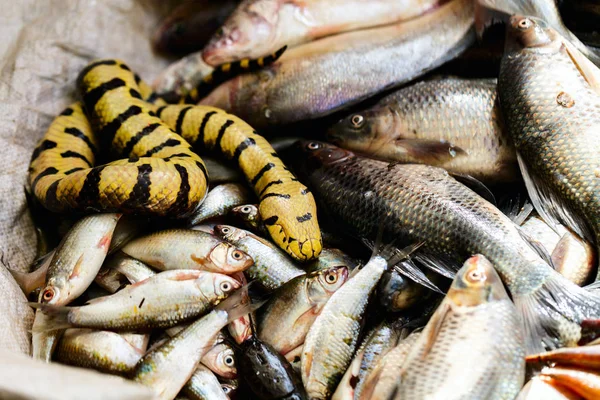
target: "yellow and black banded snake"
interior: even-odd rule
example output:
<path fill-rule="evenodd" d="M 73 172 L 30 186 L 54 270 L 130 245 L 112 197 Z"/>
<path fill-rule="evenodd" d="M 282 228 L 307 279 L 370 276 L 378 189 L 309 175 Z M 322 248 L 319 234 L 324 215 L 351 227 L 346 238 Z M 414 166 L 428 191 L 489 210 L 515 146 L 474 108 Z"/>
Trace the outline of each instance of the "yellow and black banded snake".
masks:
<path fill-rule="evenodd" d="M 222 110 L 207 106 L 167 105 L 153 94 L 148 86 L 120 60 L 100 60 L 88 65 L 79 76 L 78 83 L 84 101 L 70 106 L 56 117 L 33 153 L 29 170 L 29 185 L 36 198 L 49 210 L 57 212 L 116 211 L 130 213 L 177 217 L 185 217 L 194 211 L 205 198 L 208 188 L 207 170 L 193 148 L 214 151 L 237 163 L 260 200 L 259 211 L 275 243 L 297 260 L 306 261 L 316 258 L 320 254 L 322 243 L 313 195 L 285 166 L 269 143 L 244 121 Z M 101 165 L 95 165 L 101 152 L 110 151 L 111 158 L 117 160 Z"/>

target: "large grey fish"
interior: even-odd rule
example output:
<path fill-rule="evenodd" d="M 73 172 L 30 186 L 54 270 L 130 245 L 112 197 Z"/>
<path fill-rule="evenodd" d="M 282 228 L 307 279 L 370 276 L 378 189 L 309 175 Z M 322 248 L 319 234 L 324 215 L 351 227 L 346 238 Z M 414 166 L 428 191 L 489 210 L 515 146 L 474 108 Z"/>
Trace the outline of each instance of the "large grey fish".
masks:
<path fill-rule="evenodd" d="M 415 0 L 409 1 L 387 0 L 371 0 L 367 5 L 361 0 L 310 0 L 306 1 L 266 0 L 247 0 L 241 3 L 203 50 L 204 61 L 213 66 L 246 58 L 255 59 L 274 52 L 285 45 L 290 47 L 322 37 L 348 31 L 392 23 L 413 18 L 435 7 L 440 0 Z"/>
<path fill-rule="evenodd" d="M 526 333 L 528 353 L 543 351 L 543 345 L 553 349 L 563 343 L 573 343 L 579 340 L 581 321 L 600 315 L 600 297 L 577 286 L 552 269 L 521 235 L 516 225 L 495 207 L 471 190 L 454 179 L 444 169 L 416 164 L 401 164 L 389 168 L 388 163 L 358 156 L 348 151 L 320 142 L 299 142 L 295 161 L 298 165 L 297 174 L 313 192 L 322 209 L 344 229 L 361 237 L 375 237 L 380 226 L 384 224 L 384 237 L 409 243 L 426 242 L 413 257 L 450 276 L 454 273 L 452 268 L 439 269 L 439 262 L 445 259 L 456 263 L 474 253 L 481 253 L 493 263 L 509 290 L 522 317 Z"/>
<path fill-rule="evenodd" d="M 449 291 L 409 353 L 402 367 L 395 399 L 401 400 L 442 398 L 447 399 L 513 399 L 522 387 L 525 377 L 525 341 L 518 314 L 492 264 L 484 256 L 476 255 L 467 260 L 456 276 Z"/>
<path fill-rule="evenodd" d="M 330 297 L 348 280 L 349 270 L 345 267 L 333 267 L 298 276 L 281 286 L 270 298 L 257 314 L 257 333 L 259 338 L 270 345 L 279 352 L 284 355 L 302 345 L 308 331 Z"/>
<path fill-rule="evenodd" d="M 504 129 L 497 96 L 495 79 L 482 79 L 474 80 L 454 78 L 446 78 L 421 82 L 399 90 L 384 98 L 371 108 L 351 114 L 332 126 L 327 135 L 328 140 L 342 147 L 382 160 L 433 165 L 444 168 L 451 172 L 470 175 L 485 182 L 512 181 L 518 178 L 516 155 Z"/>
<path fill-rule="evenodd" d="M 281 60 L 255 73 L 241 75 L 219 86 L 200 103 L 222 108 L 240 117 L 256 128 L 272 125 L 278 125 L 323 116 L 360 101 L 381 91 L 410 81 L 451 59 L 468 47 L 474 41 L 473 24 L 473 0 L 453 0 L 430 13 L 412 20 L 378 28 L 366 29 L 333 36 L 292 49 L 284 54 Z"/>
<path fill-rule="evenodd" d="M 541 20 L 520 16 L 513 16 L 507 29 L 505 54 L 502 60 L 498 87 L 500 100 L 511 136 L 516 148 L 520 165 L 529 194 L 536 209 L 543 219 L 552 226 L 560 222 L 585 239 L 600 245 L 600 148 L 600 70 L 592 64 L 576 49 Z"/>

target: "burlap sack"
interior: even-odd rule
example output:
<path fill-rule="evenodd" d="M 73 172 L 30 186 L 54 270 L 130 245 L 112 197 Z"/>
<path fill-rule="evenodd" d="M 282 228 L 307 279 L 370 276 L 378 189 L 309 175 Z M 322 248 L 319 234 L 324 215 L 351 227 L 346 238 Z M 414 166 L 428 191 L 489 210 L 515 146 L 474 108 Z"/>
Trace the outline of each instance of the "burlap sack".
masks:
<path fill-rule="evenodd" d="M 144 388 L 130 387 L 121 394 L 111 392 L 111 386 L 120 387 L 113 378 L 62 367 L 41 365 L 9 353 L 14 352 L 30 354 L 30 331 L 33 315 L 24 296 L 5 267 L 26 272 L 35 253 L 35 234 L 27 211 L 23 187 L 32 150 L 45 131 L 54 116 L 75 99 L 75 80 L 80 70 L 91 60 L 97 58 L 120 58 L 149 82 L 169 63 L 152 52 L 149 39 L 158 22 L 173 6 L 172 2 L 157 0 L 0 0 L 1 17 L 0 30 L 0 127 L 0 228 L 2 260 L 0 273 L 0 398 L 7 398 L 9 392 L 15 398 L 121 398 L 147 398 L 149 393 Z M 76 396 L 77 391 L 66 387 L 71 381 L 80 392 L 86 386 L 86 396 Z M 54 390 L 52 396 L 40 390 L 50 388 Z M 44 383 L 32 387 L 32 379 Z M 62 379 L 53 385 L 54 376 Z M 95 391 L 100 394 L 95 397 L 88 397 Z"/>

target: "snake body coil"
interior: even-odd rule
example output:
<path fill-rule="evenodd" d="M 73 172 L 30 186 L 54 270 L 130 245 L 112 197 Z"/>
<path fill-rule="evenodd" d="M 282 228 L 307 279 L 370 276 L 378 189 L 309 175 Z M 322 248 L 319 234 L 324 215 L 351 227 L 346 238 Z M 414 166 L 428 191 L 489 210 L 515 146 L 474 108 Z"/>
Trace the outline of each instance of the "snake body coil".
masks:
<path fill-rule="evenodd" d="M 77 103 L 68 108 L 55 119 L 33 154 L 29 171 L 29 184 L 37 199 L 48 209 L 55 212 L 96 210 L 101 211 L 114 211 L 182 217 L 194 211 L 204 198 L 207 191 L 207 174 L 203 162 L 191 149 L 190 145 L 153 114 L 151 106 L 142 99 L 133 74 L 124 63 L 114 60 L 101 60 L 90 65 L 80 74 L 79 83 L 88 120 L 83 112 L 81 105 Z M 109 148 L 115 157 L 128 157 L 100 166 L 94 166 L 99 152 L 102 148 Z"/>
<path fill-rule="evenodd" d="M 322 246 L 321 236 L 317 220 L 315 201 L 311 192 L 287 169 L 270 144 L 243 120 L 220 109 L 207 106 L 172 105 L 158 108 L 156 114 L 173 129 L 187 140 L 196 148 L 203 148 L 221 153 L 224 157 L 237 163 L 251 185 L 259 199 L 259 212 L 274 242 L 295 258 L 302 261 L 313 259 L 320 254 Z"/>

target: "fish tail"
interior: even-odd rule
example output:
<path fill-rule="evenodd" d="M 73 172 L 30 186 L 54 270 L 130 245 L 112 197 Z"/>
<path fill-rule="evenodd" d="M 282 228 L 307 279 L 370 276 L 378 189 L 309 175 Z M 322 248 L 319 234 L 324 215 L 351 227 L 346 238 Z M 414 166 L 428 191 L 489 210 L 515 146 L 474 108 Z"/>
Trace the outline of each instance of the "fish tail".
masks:
<path fill-rule="evenodd" d="M 57 306 L 39 303 L 29 303 L 30 306 L 36 309 L 40 309 L 46 317 L 43 325 L 31 328 L 33 332 L 44 332 L 68 328 L 73 326 L 73 324 L 69 322 L 69 316 L 72 309 L 71 307 Z"/>
<path fill-rule="evenodd" d="M 551 271 L 540 286 L 532 292 L 520 294 L 513 294 L 513 300 L 520 313 L 525 334 L 526 351 L 528 355 L 535 354 L 561 347 L 576 345 L 581 336 L 581 322 L 587 319 L 600 318 L 600 298 L 598 294 L 580 287 L 570 281 L 555 271 Z"/>
<path fill-rule="evenodd" d="M 216 309 L 228 312 L 228 322 L 231 322 L 260 308 L 266 301 L 262 301 L 257 303 L 247 302 L 245 298 L 248 289 L 252 282 L 237 290 L 223 301 L 217 305 Z"/>

